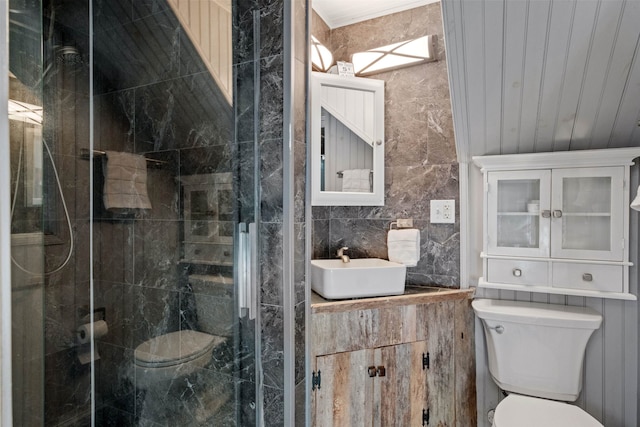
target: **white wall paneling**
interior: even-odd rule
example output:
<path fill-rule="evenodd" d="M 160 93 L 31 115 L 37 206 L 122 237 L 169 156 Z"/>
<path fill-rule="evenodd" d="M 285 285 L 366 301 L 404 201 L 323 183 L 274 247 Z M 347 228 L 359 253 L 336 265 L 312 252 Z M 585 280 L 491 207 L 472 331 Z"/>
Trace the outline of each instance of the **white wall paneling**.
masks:
<path fill-rule="evenodd" d="M 232 68 L 231 46 L 231 0 L 168 0 L 169 3 L 212 76 L 227 99 L 231 104 L 232 96 Z"/>
<path fill-rule="evenodd" d="M 640 63 L 638 59 L 640 34 L 640 2 L 617 0 L 598 1 L 550 0 L 519 2 L 500 0 L 449 0 L 442 3 L 456 137 L 460 161 L 469 161 L 472 155 L 504 154 L 634 146 L 640 145 Z"/>

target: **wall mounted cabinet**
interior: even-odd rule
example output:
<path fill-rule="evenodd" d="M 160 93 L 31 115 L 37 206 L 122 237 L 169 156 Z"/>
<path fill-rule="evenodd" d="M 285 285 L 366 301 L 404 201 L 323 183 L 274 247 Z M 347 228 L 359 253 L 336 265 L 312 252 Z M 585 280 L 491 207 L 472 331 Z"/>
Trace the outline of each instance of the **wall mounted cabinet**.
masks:
<path fill-rule="evenodd" d="M 348 77 L 314 72 L 311 78 L 311 167 L 312 205 L 363 206 L 384 205 L 384 81 L 365 78 Z"/>
<path fill-rule="evenodd" d="M 212 174 L 204 174 L 183 176 L 178 179 L 183 187 L 183 202 L 184 234 L 183 245 L 184 253 L 183 262 L 208 265 L 233 266 L 233 224 L 232 173 L 214 173 Z"/>
<path fill-rule="evenodd" d="M 479 282 L 479 287 L 625 299 L 636 299 L 629 291 L 628 281 L 629 255 L 629 174 L 633 159 L 640 155 L 640 148 L 474 157 L 474 162 L 481 167 L 484 177 L 484 214 L 483 275 Z"/>

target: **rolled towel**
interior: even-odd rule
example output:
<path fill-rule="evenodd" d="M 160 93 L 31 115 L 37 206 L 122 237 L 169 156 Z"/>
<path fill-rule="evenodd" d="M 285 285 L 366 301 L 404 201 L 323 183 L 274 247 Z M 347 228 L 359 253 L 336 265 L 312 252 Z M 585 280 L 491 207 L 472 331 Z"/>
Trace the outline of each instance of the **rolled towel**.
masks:
<path fill-rule="evenodd" d="M 393 229 L 388 232 L 387 244 L 388 248 L 388 255 L 389 261 L 400 263 L 410 267 L 415 267 L 420 259 L 420 231 L 417 229 Z"/>
<path fill-rule="evenodd" d="M 146 160 L 144 156 L 134 154 L 110 151 L 107 151 L 104 167 L 104 183 L 103 198 L 105 209 L 151 209 L 151 204 L 148 196 L 147 187 L 147 171 Z"/>

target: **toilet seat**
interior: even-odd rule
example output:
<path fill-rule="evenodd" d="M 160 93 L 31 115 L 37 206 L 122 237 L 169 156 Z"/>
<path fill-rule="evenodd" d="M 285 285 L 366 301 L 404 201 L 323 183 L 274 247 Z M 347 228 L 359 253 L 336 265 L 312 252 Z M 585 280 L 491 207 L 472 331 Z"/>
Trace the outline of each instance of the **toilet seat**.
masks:
<path fill-rule="evenodd" d="M 225 338 L 191 330 L 184 330 L 169 333 L 147 340 L 136 347 L 134 354 L 135 364 L 141 367 L 152 368 L 158 368 L 174 366 L 194 360 L 211 351 L 212 348 L 220 344 Z"/>
<path fill-rule="evenodd" d="M 577 406 L 561 402 L 543 399 L 534 397 L 511 394 L 498 404 L 495 411 L 494 418 L 493 427 L 604 427 L 597 420 Z"/>

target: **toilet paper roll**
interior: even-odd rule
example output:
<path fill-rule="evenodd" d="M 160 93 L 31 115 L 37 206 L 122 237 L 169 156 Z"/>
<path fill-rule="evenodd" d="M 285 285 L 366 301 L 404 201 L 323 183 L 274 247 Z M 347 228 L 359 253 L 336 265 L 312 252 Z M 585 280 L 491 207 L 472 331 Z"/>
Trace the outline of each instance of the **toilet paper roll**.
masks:
<path fill-rule="evenodd" d="M 91 342 L 91 323 L 87 323 L 78 327 L 77 332 L 77 339 L 80 344 L 85 344 Z M 94 322 L 94 339 L 98 339 L 104 336 L 108 333 L 108 327 L 107 323 L 103 319 L 98 321 Z"/>

